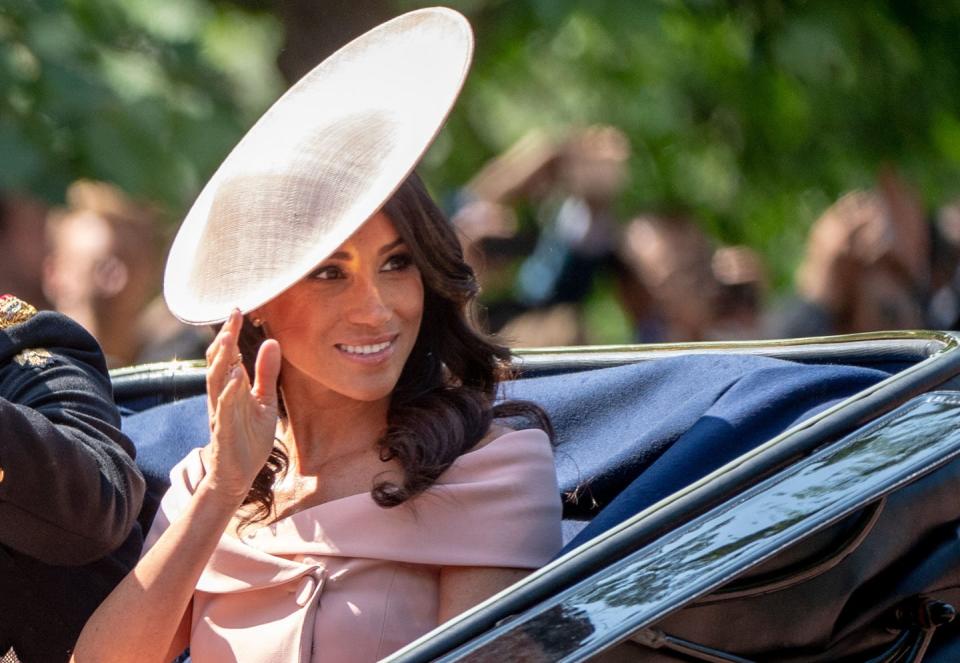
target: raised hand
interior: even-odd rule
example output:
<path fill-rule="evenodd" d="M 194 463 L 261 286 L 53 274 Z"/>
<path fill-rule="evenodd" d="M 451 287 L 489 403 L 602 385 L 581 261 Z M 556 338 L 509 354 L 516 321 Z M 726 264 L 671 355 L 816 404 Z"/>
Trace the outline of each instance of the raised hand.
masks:
<path fill-rule="evenodd" d="M 203 452 L 207 481 L 216 493 L 239 504 L 247 494 L 254 479 L 266 461 L 273 446 L 278 413 L 276 385 L 281 363 L 280 345 L 274 340 L 268 339 L 261 345 L 255 364 L 253 387 L 242 365 L 237 341 L 242 323 L 242 315 L 235 309 L 207 351 L 207 384 L 208 412 L 211 429 L 210 442 Z"/>

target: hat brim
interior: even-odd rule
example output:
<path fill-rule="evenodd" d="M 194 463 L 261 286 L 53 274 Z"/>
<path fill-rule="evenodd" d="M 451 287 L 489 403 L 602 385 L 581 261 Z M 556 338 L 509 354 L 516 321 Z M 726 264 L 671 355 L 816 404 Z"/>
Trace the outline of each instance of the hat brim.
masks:
<path fill-rule="evenodd" d="M 473 35 L 465 17 L 445 7 L 412 11 L 381 25 L 347 44 L 307 74 L 272 106 L 235 147 L 208 182 L 186 216 L 170 249 L 164 277 L 164 294 L 170 310 L 178 319 L 195 325 L 223 322 L 235 307 L 246 313 L 264 304 L 302 279 L 380 209 L 414 168 L 440 130 L 465 81 L 473 50 Z"/>

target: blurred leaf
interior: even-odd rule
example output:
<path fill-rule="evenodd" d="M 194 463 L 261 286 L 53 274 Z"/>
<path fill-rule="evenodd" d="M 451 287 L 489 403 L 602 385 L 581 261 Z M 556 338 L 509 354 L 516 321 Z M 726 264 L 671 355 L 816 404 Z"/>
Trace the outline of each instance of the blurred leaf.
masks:
<path fill-rule="evenodd" d="M 0 170 L 0 187 L 7 189 L 26 189 L 33 178 L 39 174 L 42 166 L 42 156 L 37 149 L 20 135 L 12 126 L 0 122 L 0 152 L 3 156 L 6 167 Z"/>

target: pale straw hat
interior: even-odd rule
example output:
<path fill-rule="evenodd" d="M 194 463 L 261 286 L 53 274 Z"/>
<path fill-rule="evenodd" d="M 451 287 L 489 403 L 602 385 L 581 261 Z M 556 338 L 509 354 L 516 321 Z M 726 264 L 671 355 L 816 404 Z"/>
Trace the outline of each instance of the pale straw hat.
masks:
<path fill-rule="evenodd" d="M 410 12 L 383 24 L 352 41 L 316 67 L 287 92 L 265 114 L 232 151 L 202 191 L 181 225 L 168 257 L 163 289 L 169 309 L 181 320 L 197 325 L 224 321 L 235 306 L 246 313 L 272 299 L 298 281 L 335 250 L 384 204 L 416 165 L 440 129 L 465 80 L 473 50 L 472 30 L 464 17 L 451 9 L 433 8 Z"/>

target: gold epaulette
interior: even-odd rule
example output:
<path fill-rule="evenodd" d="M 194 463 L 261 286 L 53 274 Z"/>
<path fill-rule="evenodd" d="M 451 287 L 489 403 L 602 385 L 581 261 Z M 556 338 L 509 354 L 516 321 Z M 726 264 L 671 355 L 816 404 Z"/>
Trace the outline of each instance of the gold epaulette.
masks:
<path fill-rule="evenodd" d="M 10 294 L 5 294 L 0 297 L 0 331 L 4 330 L 18 324 L 25 322 L 33 317 L 37 314 L 37 309 L 28 303 Z"/>

